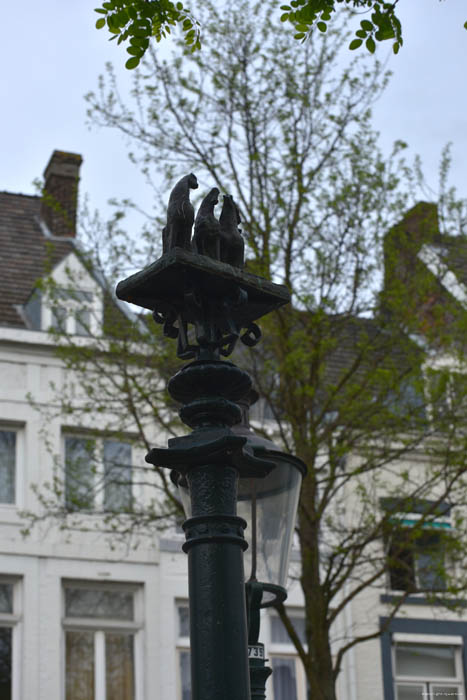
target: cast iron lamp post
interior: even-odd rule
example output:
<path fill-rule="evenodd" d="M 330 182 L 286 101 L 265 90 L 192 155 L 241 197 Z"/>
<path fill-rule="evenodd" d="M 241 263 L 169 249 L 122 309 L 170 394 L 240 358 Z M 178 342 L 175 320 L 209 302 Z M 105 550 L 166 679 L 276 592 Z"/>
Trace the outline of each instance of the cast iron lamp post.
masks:
<path fill-rule="evenodd" d="M 290 300 L 288 290 L 242 270 L 243 241 L 238 230 L 238 211 L 231 197 L 225 196 L 220 222 L 212 214 L 219 192 L 215 187 L 204 199 L 198 212 L 192 241 L 193 208 L 189 200 L 189 189 L 198 187 L 195 176 L 190 174 L 177 183 L 169 200 L 167 224 L 163 231 L 164 253 L 155 263 L 118 284 L 117 297 L 152 311 L 155 320 L 164 326 L 164 335 L 178 340 L 178 357 L 191 361 L 172 377 L 168 384 L 169 395 L 181 404 L 180 417 L 193 430 L 190 435 L 169 439 L 168 449 L 152 449 L 145 459 L 152 464 L 174 470 L 183 489 L 188 519 L 183 526 L 187 537 L 182 549 L 188 554 L 192 688 L 192 700 L 251 700 L 248 655 L 248 630 L 243 553 L 248 546 L 243 533 L 249 517 L 251 524 L 251 555 L 247 561 L 249 576 L 250 641 L 256 641 L 259 628 L 259 607 L 285 595 L 284 585 L 288 555 L 268 557 L 284 534 L 290 550 L 291 535 L 286 532 L 287 511 L 293 518 L 288 529 L 293 531 L 295 514 L 287 507 L 298 500 L 283 483 L 296 486 L 302 468 L 291 458 L 280 454 L 269 446 L 253 444 L 251 436 L 234 427 L 241 422 L 242 411 L 239 405 L 251 391 L 251 379 L 247 373 L 221 357 L 230 355 L 239 339 L 246 345 L 254 346 L 262 335 L 255 321 Z M 274 567 L 280 574 L 278 580 L 271 580 Z"/>

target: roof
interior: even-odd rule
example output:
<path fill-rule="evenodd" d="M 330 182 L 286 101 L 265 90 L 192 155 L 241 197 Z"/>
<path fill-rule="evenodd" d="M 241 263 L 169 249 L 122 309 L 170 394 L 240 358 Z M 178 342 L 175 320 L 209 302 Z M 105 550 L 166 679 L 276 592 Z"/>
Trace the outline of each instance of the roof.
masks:
<path fill-rule="evenodd" d="M 27 329 L 28 325 L 21 309 L 29 299 L 38 281 L 48 273 L 72 251 L 84 262 L 82 253 L 75 238 L 52 236 L 40 217 L 41 197 L 0 191 L 0 326 L 4 326 Z M 113 334 L 108 329 L 116 328 L 116 324 L 125 324 L 138 322 L 138 318 L 125 304 L 117 299 L 109 292 L 104 280 L 95 270 L 87 269 L 104 291 L 104 324 L 108 333 Z"/>
<path fill-rule="evenodd" d="M 73 240 L 46 236 L 41 228 L 39 216 L 41 199 L 37 196 L 0 192 L 0 325 L 21 328 L 28 328 L 17 308 L 26 303 L 39 279 L 74 249 Z"/>

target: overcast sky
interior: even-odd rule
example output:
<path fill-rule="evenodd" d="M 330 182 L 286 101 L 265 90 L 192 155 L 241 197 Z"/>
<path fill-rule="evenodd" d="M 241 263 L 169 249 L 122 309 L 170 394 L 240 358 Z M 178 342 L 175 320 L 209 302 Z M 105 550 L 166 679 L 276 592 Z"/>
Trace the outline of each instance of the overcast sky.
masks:
<path fill-rule="evenodd" d="M 90 131 L 85 124 L 84 94 L 96 87 L 97 77 L 109 59 L 117 65 L 119 74 L 129 83 L 129 72 L 124 69 L 124 50 L 107 41 L 106 33 L 94 29 L 96 0 L 22 0 L 20 7 L 12 2 L 2 4 L 2 38 L 0 44 L 1 81 L 0 86 L 0 190 L 33 194 L 32 181 L 41 175 L 54 148 L 81 153 L 84 159 L 80 191 L 90 194 L 92 205 L 105 210 L 106 201 L 113 196 L 138 198 L 144 190 L 143 179 L 128 161 L 125 145 L 116 133 L 104 130 Z M 386 150 L 396 138 L 409 143 L 411 154 L 420 153 L 429 182 L 436 188 L 439 157 L 442 148 L 450 140 L 453 145 L 452 183 L 457 186 L 459 195 L 467 197 L 465 171 L 467 160 L 467 91 L 465 83 L 467 68 L 467 31 L 462 27 L 467 18 L 467 0 L 399 0 L 405 43 L 398 56 L 393 56 L 388 46 L 378 47 L 378 55 L 394 73 L 386 93 L 375 109 L 375 126 L 381 133 L 381 143 Z"/>

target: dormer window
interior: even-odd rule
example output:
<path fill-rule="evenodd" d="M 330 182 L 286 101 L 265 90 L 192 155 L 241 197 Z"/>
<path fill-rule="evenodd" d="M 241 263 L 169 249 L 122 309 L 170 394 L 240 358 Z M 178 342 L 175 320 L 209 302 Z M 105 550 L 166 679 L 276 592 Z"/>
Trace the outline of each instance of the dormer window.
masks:
<path fill-rule="evenodd" d="M 24 306 L 24 314 L 27 320 L 29 328 L 32 330 L 42 330 L 42 292 L 37 288 L 32 294 L 27 302 Z"/>
<path fill-rule="evenodd" d="M 93 293 L 81 290 L 73 290 L 59 289 L 54 292 L 54 297 L 51 303 L 49 327 L 55 331 L 75 335 L 88 336 L 92 335 L 92 323 Z"/>
<path fill-rule="evenodd" d="M 98 318 L 102 313 L 98 296 L 94 293 L 80 289 L 55 288 L 51 294 L 44 293 L 40 290 L 35 290 L 24 307 L 24 314 L 28 321 L 28 325 L 31 330 L 54 331 L 71 335 L 86 336 L 95 335 L 98 331 Z"/>

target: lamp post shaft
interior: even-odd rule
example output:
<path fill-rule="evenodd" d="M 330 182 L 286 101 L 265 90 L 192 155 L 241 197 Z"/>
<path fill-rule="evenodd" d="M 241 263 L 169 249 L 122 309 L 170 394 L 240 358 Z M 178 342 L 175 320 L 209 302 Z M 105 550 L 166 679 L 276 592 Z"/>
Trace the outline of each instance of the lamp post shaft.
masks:
<path fill-rule="evenodd" d="M 188 554 L 192 688 L 192 700 L 250 700 L 250 691 L 247 646 L 247 628 L 243 563 L 243 551 L 246 545 L 243 535 L 245 522 L 236 516 L 236 486 L 238 475 L 235 469 L 218 464 L 213 464 L 191 470 L 189 477 L 193 517 L 185 522 L 186 541 L 183 548 Z"/>
<path fill-rule="evenodd" d="M 231 363 L 212 359 L 193 362 L 183 368 L 168 383 L 170 396 L 182 404 L 179 416 L 194 429 L 192 434 L 169 440 L 169 450 L 154 448 L 145 459 L 153 463 L 173 466 L 184 473 L 190 495 L 189 516 L 183 526 L 186 538 L 183 548 L 188 555 L 192 696 L 192 700 L 251 700 L 248 656 L 248 638 L 243 553 L 248 546 L 243 534 L 246 522 L 236 514 L 239 476 L 245 468 L 264 470 L 270 463 L 242 453 L 246 439 L 233 433 L 230 426 L 240 419 L 241 411 L 235 401 L 251 388 L 249 375 Z"/>
<path fill-rule="evenodd" d="M 250 673 L 251 695 L 251 700 L 266 700 L 266 682 L 272 672 L 271 668 L 267 666 L 264 659 L 250 659 Z"/>

